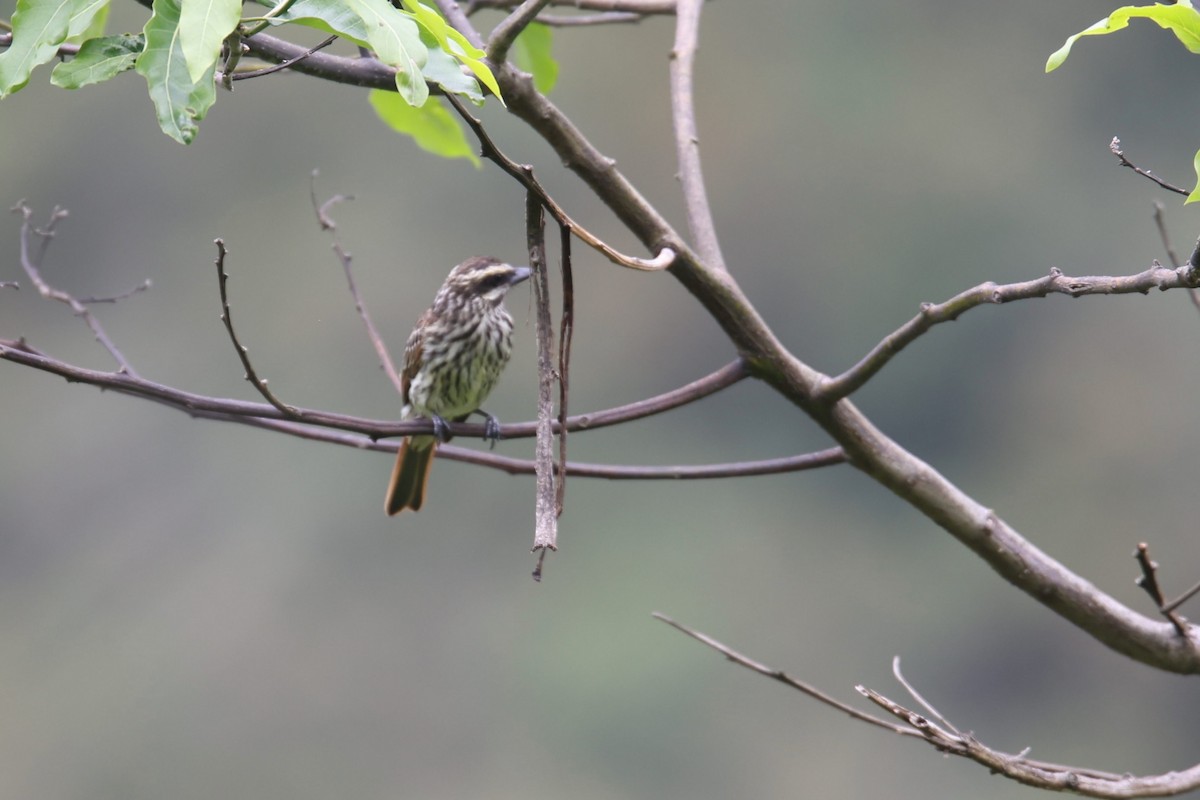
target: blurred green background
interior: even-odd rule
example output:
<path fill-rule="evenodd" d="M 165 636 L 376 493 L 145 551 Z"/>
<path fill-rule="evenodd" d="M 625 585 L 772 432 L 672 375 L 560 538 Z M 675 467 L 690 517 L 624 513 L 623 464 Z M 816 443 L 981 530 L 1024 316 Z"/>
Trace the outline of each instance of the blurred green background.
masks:
<path fill-rule="evenodd" d="M 854 722 L 740 668 L 649 618 L 657 609 L 848 700 L 861 682 L 900 699 L 890 659 L 948 716 L 998 749 L 1121 772 L 1152 773 L 1193 764 L 1200 749 L 1200 694 L 1194 680 L 1158 673 L 1113 654 L 1010 587 L 947 535 L 852 469 L 709 483 L 570 482 L 559 545 L 540 586 L 531 580 L 533 481 L 444 461 L 436 464 L 426 511 L 389 520 L 381 511 L 391 458 L 224 425 L 0 363 L 0 798 L 363 798 L 1030 797 L 1030 790 Z M 706 175 L 730 268 L 784 342 L 820 370 L 840 371 L 919 308 L 984 281 L 1025 281 L 1056 266 L 1071 274 L 1133 273 L 1165 257 L 1150 215 L 1157 197 L 1185 257 L 1197 232 L 1196 212 L 1115 163 L 1107 144 L 1118 135 L 1135 162 L 1186 184 L 1200 136 L 1193 88 L 1200 63 L 1149 22 L 1080 45 L 1060 72 L 1043 75 L 1046 55 L 1114 6 L 1096 1 L 805 3 L 715 2 L 706 6 L 696 88 Z M 119 293 L 150 276 L 153 290 L 96 313 L 144 377 L 200 393 L 255 400 L 220 323 L 212 238 L 227 240 L 234 317 L 258 369 L 287 402 L 386 419 L 399 413 L 309 205 L 309 171 L 320 168 L 318 194 L 354 193 L 335 213 L 365 298 L 396 352 L 452 264 L 475 252 L 523 259 L 523 193 L 496 169 L 434 159 L 377 123 L 362 91 L 285 73 L 224 93 L 187 149 L 159 133 L 139 75 L 71 93 L 49 87 L 47 68 L 0 107 L 2 202 L 71 209 L 44 267 L 47 279 L 80 295 Z M 1200 317 L 1183 292 L 1141 297 L 1042 300 L 977 310 L 907 350 L 856 398 L 881 427 L 1086 578 L 1147 614 L 1130 552 L 1148 540 L 1171 594 L 1200 576 L 1196 531 Z M 622 271 L 578 246 L 573 411 L 604 408 L 670 389 L 727 363 L 734 353 L 719 331 L 671 277 Z M 665 77 L 674 24 L 657 18 L 638 25 L 558 32 L 561 79 L 553 98 L 682 230 Z M 699 463 L 775 456 L 829 446 L 817 428 L 761 386 L 748 383 L 675 414 L 571 438 L 572 458 L 613 463 Z M 16 215 L 0 226 L 0 280 L 21 280 L 21 290 L 0 292 L 0 334 L 97 369 L 113 365 L 66 308 L 40 300 L 18 269 Z M 573 216 L 623 249 L 642 251 L 536 138 L 492 107 L 484 115 L 501 147 L 536 170 Z M 532 313 L 524 288 L 513 295 L 519 352 L 488 407 L 507 422 L 535 416 Z M 140 28 L 140 7 L 118 3 L 110 31 Z M 528 457 L 529 440 L 497 448 Z"/>

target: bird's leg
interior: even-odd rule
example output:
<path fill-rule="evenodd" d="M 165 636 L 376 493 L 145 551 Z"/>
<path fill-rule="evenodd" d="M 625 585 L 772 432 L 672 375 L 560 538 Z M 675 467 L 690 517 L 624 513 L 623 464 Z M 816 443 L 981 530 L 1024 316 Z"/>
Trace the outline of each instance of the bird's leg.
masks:
<path fill-rule="evenodd" d="M 439 442 L 444 443 L 451 439 L 447 421 L 437 414 L 432 414 L 431 419 L 433 426 L 435 436 Z"/>
<path fill-rule="evenodd" d="M 484 428 L 485 426 L 484 439 L 489 441 L 491 449 L 494 449 L 495 443 L 499 440 L 501 432 L 499 420 L 494 416 L 480 409 L 476 409 L 470 414 L 477 414 L 485 418 Z"/>

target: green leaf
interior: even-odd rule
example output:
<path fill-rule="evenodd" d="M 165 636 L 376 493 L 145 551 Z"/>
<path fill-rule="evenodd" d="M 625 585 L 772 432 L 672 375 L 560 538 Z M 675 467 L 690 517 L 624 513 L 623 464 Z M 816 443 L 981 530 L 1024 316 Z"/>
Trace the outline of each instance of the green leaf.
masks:
<path fill-rule="evenodd" d="M 107 80 L 122 72 L 134 67 L 136 59 L 144 49 L 144 36 L 125 34 L 91 39 L 84 42 L 75 58 L 70 61 L 56 65 L 51 75 L 51 83 L 64 89 L 73 89 Z"/>
<path fill-rule="evenodd" d="M 428 87 L 420 70 L 427 60 L 427 49 L 421 41 L 417 25 L 410 16 L 394 8 L 385 0 L 342 0 L 345 4 L 359 16 L 365 25 L 368 43 L 380 61 L 397 69 L 396 82 L 399 93 L 409 104 L 419 107 L 428 99 Z"/>
<path fill-rule="evenodd" d="M 464 65 L 504 104 L 500 89 L 490 68 L 482 59 L 486 55 L 484 51 L 472 45 L 466 37 L 447 23 L 437 11 L 415 0 L 403 0 L 403 6 L 434 39 L 440 47 Z"/>
<path fill-rule="evenodd" d="M 12 42 L 6 51 L 0 54 L 0 98 L 19 90 L 26 85 L 34 68 L 52 59 L 70 34 L 70 21 L 90 5 L 91 0 L 18 0 L 12 20 Z M 92 17 L 88 16 L 80 28 L 86 28 Z"/>
<path fill-rule="evenodd" d="M 478 82 L 472 77 L 464 73 L 459 62 L 439 46 L 427 29 L 421 28 L 421 37 L 428 47 L 428 58 L 422 70 L 426 80 L 440 85 L 445 91 L 465 97 L 476 105 L 482 105 L 484 98 Z"/>
<path fill-rule="evenodd" d="M 1200 53 L 1200 14 L 1194 9 L 1190 0 L 1179 0 L 1174 5 L 1134 6 L 1121 7 L 1088 28 L 1068 38 L 1062 47 L 1050 56 L 1045 67 L 1047 73 L 1057 69 L 1066 59 L 1074 43 L 1083 36 L 1109 34 L 1127 27 L 1131 18 L 1149 18 L 1162 28 L 1172 31 L 1183 45 L 1192 53 Z"/>
<path fill-rule="evenodd" d="M 67 41 L 74 44 L 81 44 L 89 39 L 103 36 L 110 8 L 109 0 L 89 0 L 88 4 L 72 15 L 68 28 L 69 36 Z"/>
<path fill-rule="evenodd" d="M 193 82 L 198 81 L 219 58 L 223 42 L 235 28 L 240 20 L 242 5 L 241 0 L 182 0 L 179 27 L 181 44 L 190 77 Z"/>
<path fill-rule="evenodd" d="M 287 23 L 295 23 L 318 29 L 330 34 L 337 34 L 363 47 L 369 47 L 367 36 L 367 28 L 361 17 L 340 0 L 298 0 L 285 11 L 270 20 L 270 24 L 275 25 Z"/>
<path fill-rule="evenodd" d="M 146 44 L 143 52 L 136 62 L 136 70 L 145 77 L 160 126 L 165 133 L 181 143 L 188 144 L 195 138 L 198 126 L 215 100 L 214 63 L 199 80 L 190 79 L 181 45 L 179 28 L 180 12 L 180 0 L 154 0 L 154 11 L 144 30 Z"/>
<path fill-rule="evenodd" d="M 457 119 L 441 103 L 428 103 L 421 107 L 413 107 L 390 91 L 372 90 L 369 96 L 370 102 L 381 119 L 396 131 L 411 136 L 418 146 L 432 153 L 448 158 L 468 158 L 476 167 L 480 166 L 480 160 L 469 144 Z"/>
<path fill-rule="evenodd" d="M 1198 181 L 1197 185 L 1185 200 L 1185 205 L 1195 202 L 1200 201 L 1200 151 L 1198 151 L 1194 157 L 1194 169 L 1198 177 Z"/>
<path fill-rule="evenodd" d="M 543 94 L 549 94 L 555 85 L 558 77 L 558 64 L 552 54 L 552 33 L 549 26 L 536 22 L 530 24 L 519 34 L 514 43 L 514 58 L 520 69 L 532 73 L 536 89 Z"/>
<path fill-rule="evenodd" d="M 412 16 L 391 6 L 386 0 L 298 0 L 293 5 L 269 21 L 274 25 L 292 22 L 337 34 L 373 51 L 380 61 L 397 69 L 397 89 L 407 102 L 420 107 L 428 97 L 428 87 L 421 73 L 428 61 L 428 49 Z"/>

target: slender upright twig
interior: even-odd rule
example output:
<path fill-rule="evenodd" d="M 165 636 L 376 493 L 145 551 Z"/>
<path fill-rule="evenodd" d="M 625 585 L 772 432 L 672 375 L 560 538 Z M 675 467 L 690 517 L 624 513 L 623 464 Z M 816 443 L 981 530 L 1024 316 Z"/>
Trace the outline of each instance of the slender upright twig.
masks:
<path fill-rule="evenodd" d="M 219 253 L 214 263 L 217 269 L 219 294 L 222 311 L 220 318 L 224 325 L 245 371 L 244 379 L 252 384 L 259 393 L 274 407 L 288 418 L 300 418 L 300 413 L 294 408 L 283 403 L 269 390 L 267 381 L 258 376 L 248 356 L 248 349 L 241 344 L 234 328 L 227 291 L 228 274 L 225 269 L 226 247 L 222 239 L 218 238 L 215 242 Z"/>

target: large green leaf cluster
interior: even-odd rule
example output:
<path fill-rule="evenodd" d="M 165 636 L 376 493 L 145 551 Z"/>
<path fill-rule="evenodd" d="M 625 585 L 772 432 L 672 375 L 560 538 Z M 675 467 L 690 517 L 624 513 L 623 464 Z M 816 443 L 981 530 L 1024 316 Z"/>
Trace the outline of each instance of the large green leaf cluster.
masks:
<path fill-rule="evenodd" d="M 371 104 L 386 124 L 413 137 L 418 145 L 441 156 L 476 159 L 456 121 L 439 104 L 427 104 L 430 83 L 482 105 L 485 89 L 503 102 L 495 78 L 481 51 L 447 23 L 436 10 L 416 0 L 403 0 L 399 9 L 386 0 L 283 0 L 257 17 L 246 14 L 241 0 L 154 0 L 152 13 L 140 34 L 103 35 L 109 0 L 18 0 L 11 22 L 11 42 L 0 55 L 0 99 L 25 87 L 35 69 L 57 57 L 67 44 L 79 47 L 72 58 L 57 64 L 51 74 L 51 83 L 69 90 L 100 82 L 133 68 L 145 78 L 161 130 L 183 145 L 194 140 L 200 123 L 216 100 L 216 73 L 234 68 L 244 39 L 270 27 L 297 25 L 320 29 L 364 48 L 396 71 L 396 92 L 373 92 Z M 538 66 L 539 86 L 551 85 L 554 68 L 547 29 L 523 33 L 519 43 L 523 58 Z"/>

